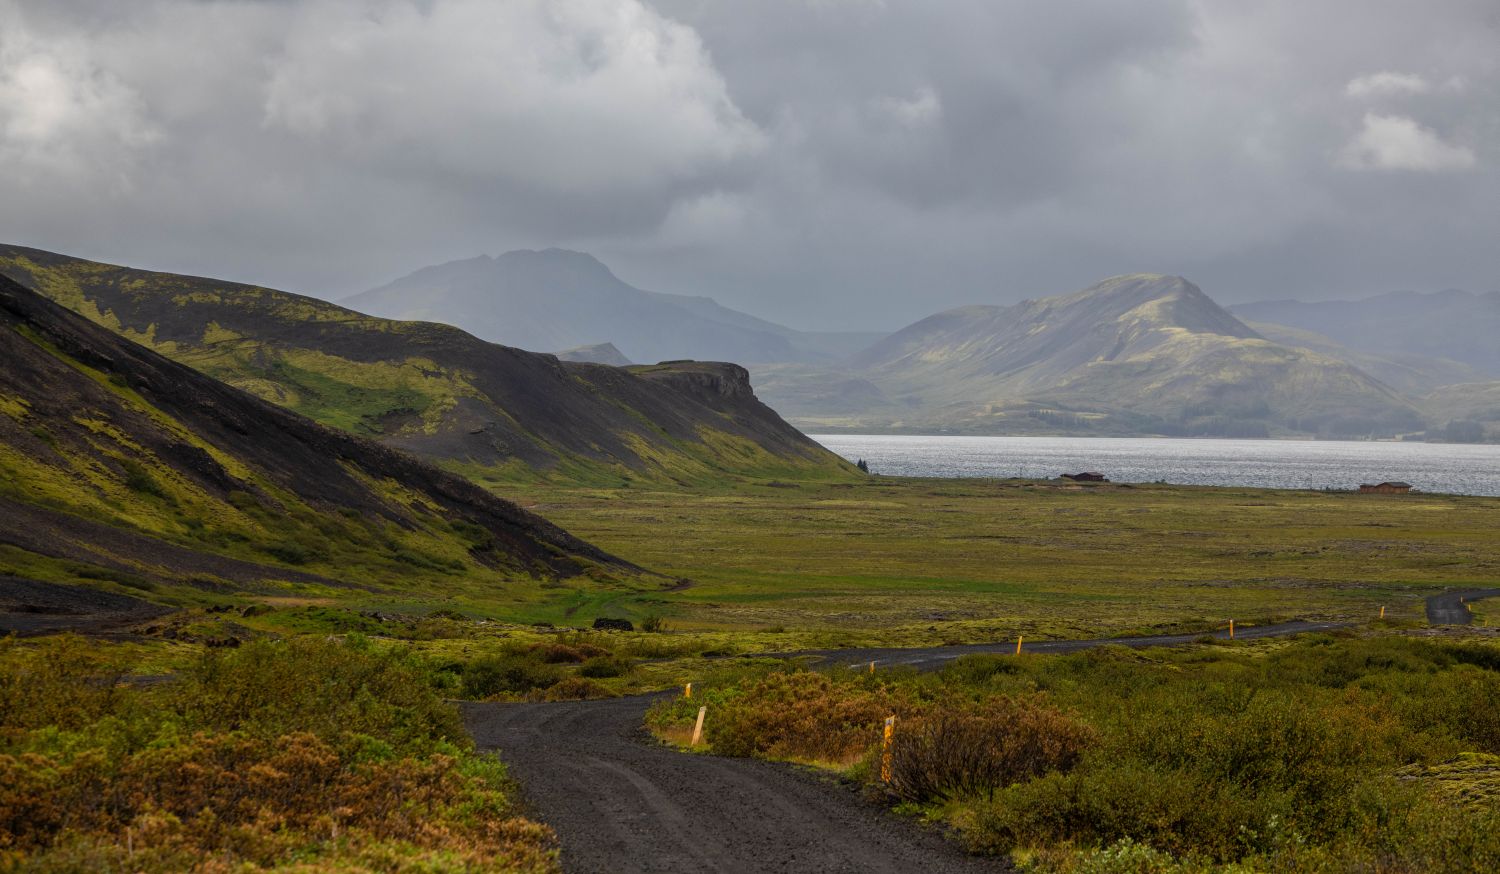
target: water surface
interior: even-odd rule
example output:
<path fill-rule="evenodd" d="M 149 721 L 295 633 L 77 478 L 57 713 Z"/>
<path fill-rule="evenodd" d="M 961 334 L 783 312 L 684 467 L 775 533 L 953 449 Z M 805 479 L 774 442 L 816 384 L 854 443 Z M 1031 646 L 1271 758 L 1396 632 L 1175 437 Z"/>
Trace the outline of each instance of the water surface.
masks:
<path fill-rule="evenodd" d="M 851 461 L 863 458 L 875 474 L 940 477 L 1015 477 L 1046 478 L 1083 471 L 1099 471 L 1115 482 L 1165 482 L 1179 484 L 1324 489 L 1352 489 L 1363 483 L 1400 480 L 1424 491 L 1500 497 L 1500 445 L 1485 445 L 1389 442 L 1133 438 L 868 435 L 811 435 L 814 439 Z"/>

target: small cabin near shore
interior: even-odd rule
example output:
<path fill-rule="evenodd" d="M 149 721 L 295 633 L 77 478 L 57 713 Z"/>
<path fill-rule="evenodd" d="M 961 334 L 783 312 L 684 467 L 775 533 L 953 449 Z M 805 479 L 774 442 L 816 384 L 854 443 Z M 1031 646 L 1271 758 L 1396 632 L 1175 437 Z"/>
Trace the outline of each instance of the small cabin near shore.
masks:
<path fill-rule="evenodd" d="M 1102 473 L 1096 472 L 1082 472 L 1074 474 L 1062 474 L 1061 478 L 1076 482 L 1099 482 L 1106 483 L 1111 482 Z"/>
<path fill-rule="evenodd" d="M 1408 483 L 1396 481 L 1390 481 L 1377 484 L 1360 484 L 1359 493 L 1380 494 L 1407 494 L 1414 488 Z"/>

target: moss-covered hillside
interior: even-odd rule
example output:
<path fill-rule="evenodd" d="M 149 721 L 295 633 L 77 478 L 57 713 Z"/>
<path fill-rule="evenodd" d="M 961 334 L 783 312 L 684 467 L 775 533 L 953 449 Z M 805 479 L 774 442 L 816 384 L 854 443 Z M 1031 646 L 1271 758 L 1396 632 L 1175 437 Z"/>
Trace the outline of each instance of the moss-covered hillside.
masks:
<path fill-rule="evenodd" d="M 682 483 L 730 477 L 844 478 L 854 475 L 850 466 L 802 435 L 756 399 L 744 370 L 734 365 L 699 363 L 653 367 L 643 374 L 490 344 L 448 325 L 372 318 L 314 298 L 229 282 L 113 266 L 15 246 L 0 246 L 0 273 L 120 334 L 238 388 L 331 426 L 416 453 L 484 482 L 544 479 L 615 485 L 635 479 Z"/>
<path fill-rule="evenodd" d="M 368 440 L 324 427 L 164 358 L 0 277 L 0 483 L 0 612 L 14 630 L 46 630 L 50 619 L 105 613 L 139 618 L 149 607 L 235 600 L 241 595 L 491 601 L 511 588 L 528 589 L 569 580 L 629 579 L 640 571 L 460 477 Z M 80 596 L 76 584 L 108 597 Z"/>

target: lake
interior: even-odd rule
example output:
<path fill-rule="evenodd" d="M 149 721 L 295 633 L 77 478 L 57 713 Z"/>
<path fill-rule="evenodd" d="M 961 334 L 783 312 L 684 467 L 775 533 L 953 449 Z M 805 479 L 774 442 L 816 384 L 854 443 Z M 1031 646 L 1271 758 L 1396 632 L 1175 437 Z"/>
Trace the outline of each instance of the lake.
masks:
<path fill-rule="evenodd" d="M 1423 491 L 1500 497 L 1500 445 L 1484 445 L 1395 442 L 1247 440 L 1213 439 L 875 435 L 811 435 L 816 441 L 851 461 L 863 458 L 876 474 L 934 477 L 1008 477 L 1051 478 L 1067 472 L 1098 471 L 1117 482 L 1165 482 L 1177 484 L 1319 489 L 1330 488 L 1351 489 L 1363 484 L 1399 479 Z"/>

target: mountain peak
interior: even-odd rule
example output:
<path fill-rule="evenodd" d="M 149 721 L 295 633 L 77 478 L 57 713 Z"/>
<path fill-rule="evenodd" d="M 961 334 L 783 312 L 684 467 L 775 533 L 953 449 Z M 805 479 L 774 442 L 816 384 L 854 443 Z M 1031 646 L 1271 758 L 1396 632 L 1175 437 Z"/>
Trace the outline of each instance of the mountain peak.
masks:
<path fill-rule="evenodd" d="M 1200 296 L 1207 300 L 1207 296 L 1195 285 L 1181 276 L 1152 273 L 1136 273 L 1119 275 L 1107 278 L 1077 293 L 1077 298 L 1116 294 L 1135 294 L 1159 297 L 1174 296 Z"/>
<path fill-rule="evenodd" d="M 578 274 L 595 276 L 615 282 L 620 281 L 606 265 L 589 253 L 561 248 L 521 249 L 508 251 L 492 258 L 492 262 L 498 267 L 510 266 L 546 270 L 550 269 L 570 271 Z"/>

